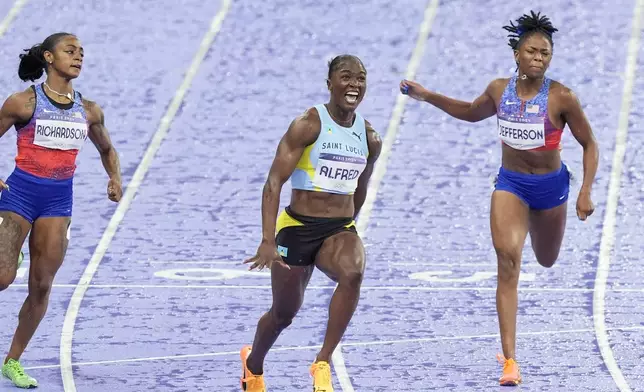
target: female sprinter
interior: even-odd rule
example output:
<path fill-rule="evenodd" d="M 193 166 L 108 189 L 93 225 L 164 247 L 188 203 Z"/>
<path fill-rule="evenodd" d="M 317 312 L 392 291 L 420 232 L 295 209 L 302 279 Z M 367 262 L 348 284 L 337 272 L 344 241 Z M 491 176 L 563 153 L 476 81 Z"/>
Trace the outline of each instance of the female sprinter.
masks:
<path fill-rule="evenodd" d="M 77 155 L 88 135 L 100 153 L 103 165 L 109 177 L 107 193 L 110 200 L 118 202 L 122 195 L 119 159 L 106 130 L 102 110 L 97 104 L 82 98 L 81 94 L 73 90 L 72 81 L 80 75 L 83 62 L 83 49 L 77 37 L 67 33 L 56 33 L 21 54 L 18 74 L 23 81 L 39 79 L 45 71 L 47 75 L 45 82 L 12 95 L 5 101 L 0 111 L 0 137 L 14 125 L 17 132 L 17 146 L 16 167 L 6 181 L 0 181 L 0 290 L 6 289 L 15 280 L 20 250 L 29 232 L 30 266 L 27 297 L 20 311 L 18 325 L 8 354 L 2 368 L 2 374 L 20 388 L 37 388 L 37 381 L 25 373 L 19 360 L 47 310 L 49 295 L 55 275 L 63 261 L 68 243 L 72 212 L 72 187 Z"/>
<path fill-rule="evenodd" d="M 354 56 L 342 55 L 332 60 L 329 65 L 327 84 L 330 95 L 329 103 L 315 106 L 293 121 L 280 142 L 263 190 L 262 207 L 262 240 L 255 256 L 245 262 L 251 264 L 250 269 L 267 267 L 271 269 L 273 296 L 272 308 L 259 319 L 253 345 L 242 348 L 241 355 L 243 373 L 241 381 L 243 392 L 264 392 L 263 363 L 266 355 L 282 331 L 289 326 L 302 304 L 304 292 L 315 266 L 339 284 L 331 300 L 326 333 L 323 345 L 310 369 L 313 380 L 313 390 L 317 392 L 333 392 L 329 362 L 332 354 L 341 339 L 357 305 L 365 266 L 365 251 L 356 230 L 354 220 L 365 200 L 368 182 L 381 149 L 381 140 L 373 128 L 356 110 L 366 91 L 366 71 L 361 61 Z M 293 188 L 290 205 L 277 217 L 281 187 L 290 177 Z"/>
<path fill-rule="evenodd" d="M 401 91 L 418 100 L 427 102 L 458 119 L 475 122 L 497 115 L 498 121 L 497 133 L 502 145 L 502 163 L 491 199 L 491 234 L 498 261 L 498 283 L 496 299 L 503 353 L 498 359 L 504 364 L 500 385 L 518 385 L 521 381 L 520 371 L 515 359 L 516 323 L 518 300 L 517 291 L 522 251 L 528 232 L 537 261 L 544 267 L 551 267 L 558 257 L 565 229 L 570 176 L 566 165 L 561 162 L 559 147 L 564 126 L 568 125 L 573 135 L 583 148 L 584 177 L 576 206 L 578 218 L 584 220 L 593 213 L 594 207 L 591 198 L 591 190 L 598 164 L 598 147 L 589 123 L 575 94 L 567 87 L 546 77 L 545 73 L 552 58 L 553 48 L 552 34 L 557 31 L 547 17 L 532 12 L 503 28 L 510 32 L 510 42 L 519 73 L 511 78 L 493 80 L 482 95 L 472 102 L 459 101 L 427 90 L 417 83 L 409 81 L 401 81 Z"/>

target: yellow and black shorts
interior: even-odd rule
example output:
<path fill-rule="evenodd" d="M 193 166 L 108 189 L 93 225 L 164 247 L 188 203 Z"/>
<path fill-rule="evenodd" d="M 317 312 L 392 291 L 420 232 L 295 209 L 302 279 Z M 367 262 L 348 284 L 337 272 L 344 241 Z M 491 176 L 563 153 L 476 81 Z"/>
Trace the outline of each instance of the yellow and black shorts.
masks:
<path fill-rule="evenodd" d="M 327 218 L 303 216 L 295 213 L 288 206 L 279 216 L 276 223 L 276 241 L 278 252 L 286 264 L 296 266 L 308 266 L 314 263 L 316 256 L 324 241 L 325 240 L 335 234 L 346 231 L 357 233 L 355 222 L 352 217 L 342 218 Z"/>

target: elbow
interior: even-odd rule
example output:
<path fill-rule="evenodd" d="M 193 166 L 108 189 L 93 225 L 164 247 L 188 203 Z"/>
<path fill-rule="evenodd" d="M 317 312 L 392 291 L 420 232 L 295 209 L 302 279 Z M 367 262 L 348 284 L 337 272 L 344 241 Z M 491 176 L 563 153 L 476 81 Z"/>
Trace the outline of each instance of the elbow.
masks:
<path fill-rule="evenodd" d="M 463 121 L 465 121 L 471 123 L 475 123 L 481 121 L 481 117 L 470 107 L 468 109 L 461 114 L 458 118 Z"/>
<path fill-rule="evenodd" d="M 279 179 L 273 176 L 269 175 L 269 176 L 266 181 L 263 188 L 263 193 L 265 197 L 270 197 L 275 194 L 279 194 L 281 190 L 282 183 Z"/>
<path fill-rule="evenodd" d="M 465 113 L 461 115 L 454 116 L 456 119 L 470 123 L 475 123 L 479 121 L 479 119 L 473 116 L 468 113 Z"/>
<path fill-rule="evenodd" d="M 591 138 L 590 140 L 585 143 L 584 142 L 583 148 L 584 152 L 588 152 L 597 157 L 599 156 L 599 150 L 597 142 L 594 138 Z"/>
<path fill-rule="evenodd" d="M 108 157 L 117 153 L 112 145 L 110 145 L 99 149 L 99 154 L 103 157 Z"/>

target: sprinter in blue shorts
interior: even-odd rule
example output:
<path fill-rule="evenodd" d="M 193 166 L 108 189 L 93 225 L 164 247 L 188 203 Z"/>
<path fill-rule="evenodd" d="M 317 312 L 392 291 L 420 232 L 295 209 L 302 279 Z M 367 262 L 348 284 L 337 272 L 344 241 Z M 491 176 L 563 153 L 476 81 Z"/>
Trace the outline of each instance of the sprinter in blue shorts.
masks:
<path fill-rule="evenodd" d="M 73 194 L 73 180 L 78 152 L 88 137 L 99 151 L 103 165 L 109 177 L 107 191 L 110 200 L 118 203 L 122 194 L 119 159 L 105 127 L 102 110 L 96 103 L 86 100 L 72 86 L 72 81 L 80 75 L 83 62 L 84 51 L 78 38 L 69 33 L 56 33 L 21 54 L 18 75 L 24 81 L 37 81 L 45 72 L 47 76 L 44 82 L 12 95 L 5 101 L 0 110 L 0 137 L 14 126 L 17 132 L 17 146 L 16 167 L 6 181 L 0 181 L 0 290 L 6 289 L 15 280 L 18 264 L 19 252 L 29 232 L 30 261 L 28 295 L 20 311 L 18 325 L 8 354 L 2 367 L 2 374 L 20 388 L 35 388 L 38 384 L 35 379 L 26 374 L 19 360 L 46 312 L 51 288 L 55 275 L 63 261 L 70 236 Z"/>
<path fill-rule="evenodd" d="M 403 80 L 400 86 L 402 92 L 415 99 L 426 102 L 461 120 L 476 122 L 496 115 L 498 120 L 497 135 L 502 146 L 502 166 L 499 171 L 491 202 L 491 231 L 498 262 L 498 285 L 496 298 L 503 354 L 498 356 L 503 365 L 503 374 L 499 381 L 501 385 L 518 385 L 521 381 L 519 367 L 515 360 L 516 324 L 518 301 L 518 286 L 522 252 L 526 237 L 530 235 L 533 250 L 538 261 L 543 267 L 551 267 L 558 257 L 566 224 L 570 174 L 560 155 L 560 143 L 564 127 L 568 125 L 572 134 L 583 148 L 583 183 L 577 199 L 576 208 L 579 219 L 585 220 L 594 212 L 591 191 L 598 165 L 598 147 L 590 125 L 575 94 L 567 87 L 545 76 L 553 54 L 553 33 L 557 31 L 547 17 L 532 12 L 519 18 L 516 22 L 504 27 L 510 34 L 510 43 L 518 71 L 517 75 L 492 81 L 482 95 L 472 102 L 460 101 L 429 91 L 416 82 Z"/>

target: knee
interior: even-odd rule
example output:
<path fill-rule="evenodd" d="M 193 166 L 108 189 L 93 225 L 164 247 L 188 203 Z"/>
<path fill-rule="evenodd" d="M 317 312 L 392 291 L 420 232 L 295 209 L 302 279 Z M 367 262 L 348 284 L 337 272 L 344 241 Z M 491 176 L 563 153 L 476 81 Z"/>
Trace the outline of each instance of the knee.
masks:
<path fill-rule="evenodd" d="M 12 284 L 15 279 L 16 275 L 15 271 L 13 274 L 1 275 L 0 276 L 0 291 L 3 291 L 7 289 Z"/>
<path fill-rule="evenodd" d="M 535 250 L 535 255 L 537 260 L 540 265 L 546 268 L 551 268 L 555 263 L 558 258 L 559 253 L 559 249 L 549 249 L 545 251 L 538 252 L 540 251 Z"/>
<path fill-rule="evenodd" d="M 271 318 L 273 322 L 279 330 L 289 327 L 292 323 L 297 313 L 297 309 L 280 309 L 272 308 L 269 313 Z"/>
<path fill-rule="evenodd" d="M 556 254 L 555 256 L 550 256 L 546 257 L 542 256 L 537 258 L 538 263 L 542 266 L 546 268 L 551 268 L 555 263 L 558 258 Z"/>
<path fill-rule="evenodd" d="M 17 271 L 15 270 L 5 270 L 4 273 L 0 274 L 0 291 L 3 291 L 7 289 L 14 281 L 15 280 Z"/>
<path fill-rule="evenodd" d="M 29 294 L 32 300 L 36 300 L 38 302 L 44 302 L 48 297 L 50 293 L 54 278 L 55 277 L 44 274 L 38 273 L 34 273 L 29 282 Z"/>
<path fill-rule="evenodd" d="M 345 268 L 338 276 L 337 280 L 339 285 L 355 289 L 359 289 L 362 283 L 364 275 L 364 269 L 357 265 Z"/>
<path fill-rule="evenodd" d="M 519 284 L 518 283 L 520 271 L 521 255 L 521 250 L 496 249 L 498 264 L 498 282 Z"/>

